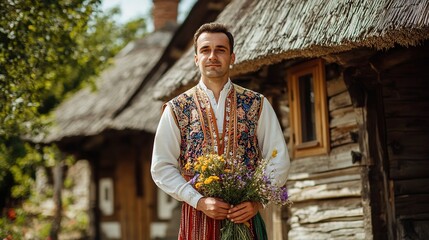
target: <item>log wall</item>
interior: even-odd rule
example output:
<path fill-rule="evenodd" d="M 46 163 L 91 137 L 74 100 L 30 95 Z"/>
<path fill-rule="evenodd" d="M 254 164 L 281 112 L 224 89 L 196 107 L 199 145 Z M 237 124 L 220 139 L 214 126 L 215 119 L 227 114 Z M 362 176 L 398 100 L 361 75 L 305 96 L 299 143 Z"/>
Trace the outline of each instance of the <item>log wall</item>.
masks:
<path fill-rule="evenodd" d="M 357 143 L 358 127 L 357 117 L 341 73 L 340 67 L 332 64 L 326 66 L 327 93 L 329 106 L 330 138 L 331 151 L 328 155 L 324 155 L 292 159 L 289 179 L 287 185 L 294 205 L 288 210 L 284 211 L 284 223 L 290 224 L 285 228 L 289 230 L 287 239 L 293 240 L 302 239 L 366 239 L 364 227 L 365 223 L 362 199 L 362 183 L 361 174 L 362 168 L 359 162 L 353 161 L 352 152 L 359 152 L 359 144 Z M 289 114 L 287 102 L 287 96 L 285 96 L 280 108 L 282 117 L 282 123 L 288 123 Z M 289 130 L 285 129 L 285 138 L 289 140 Z"/>

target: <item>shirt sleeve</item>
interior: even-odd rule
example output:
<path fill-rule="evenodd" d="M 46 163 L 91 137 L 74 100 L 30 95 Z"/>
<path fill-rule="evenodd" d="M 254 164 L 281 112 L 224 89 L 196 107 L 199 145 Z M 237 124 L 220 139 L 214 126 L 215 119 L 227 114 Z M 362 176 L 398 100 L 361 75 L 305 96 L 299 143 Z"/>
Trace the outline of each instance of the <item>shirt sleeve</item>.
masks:
<path fill-rule="evenodd" d="M 178 159 L 180 155 L 180 142 L 181 140 L 180 131 L 177 125 L 171 108 L 167 105 L 162 115 L 156 132 L 152 157 L 151 170 L 152 177 L 156 185 L 162 190 L 179 201 L 183 201 L 196 208 L 199 199 L 203 196 L 188 182 L 183 178 L 179 170 Z"/>
<path fill-rule="evenodd" d="M 271 157 L 273 150 L 277 150 L 277 156 L 271 160 L 267 167 L 266 171 L 271 179 L 273 184 L 277 186 L 282 186 L 286 183 L 288 176 L 290 165 L 290 160 L 288 151 L 282 130 L 275 112 L 268 100 L 264 98 L 263 106 L 261 111 L 261 115 L 258 122 L 257 134 L 259 147 L 261 148 L 262 156 L 264 159 L 268 159 Z"/>

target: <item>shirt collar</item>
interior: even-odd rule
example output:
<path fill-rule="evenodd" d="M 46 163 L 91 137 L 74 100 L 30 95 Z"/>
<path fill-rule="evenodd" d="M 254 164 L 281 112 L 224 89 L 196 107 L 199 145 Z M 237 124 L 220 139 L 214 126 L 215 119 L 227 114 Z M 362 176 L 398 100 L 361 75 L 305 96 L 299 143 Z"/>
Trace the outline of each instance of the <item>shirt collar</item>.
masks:
<path fill-rule="evenodd" d="M 232 83 L 230 79 L 228 77 L 228 80 L 223 87 L 222 91 L 221 89 L 221 95 L 224 92 L 229 92 L 230 88 L 231 90 Z M 207 87 L 201 79 L 200 78 L 199 85 L 205 92 L 210 91 L 211 91 L 211 90 L 207 88 Z"/>

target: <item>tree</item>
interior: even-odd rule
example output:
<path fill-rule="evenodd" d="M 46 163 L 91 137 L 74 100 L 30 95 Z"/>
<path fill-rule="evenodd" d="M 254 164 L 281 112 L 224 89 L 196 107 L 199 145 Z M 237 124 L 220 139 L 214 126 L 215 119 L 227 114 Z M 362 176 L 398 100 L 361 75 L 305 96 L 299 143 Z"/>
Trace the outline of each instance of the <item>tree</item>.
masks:
<path fill-rule="evenodd" d="M 27 0 L 8 0 L 0 2 L 0 196 L 0 210 L 4 207 L 7 201 L 15 199 L 24 199 L 31 194 L 31 186 L 33 182 L 35 166 L 39 165 L 52 167 L 53 163 L 49 161 L 57 150 L 47 147 L 43 147 L 25 142 L 22 137 L 28 139 L 41 134 L 49 127 L 50 113 L 55 107 L 69 95 L 83 86 L 90 84 L 97 74 L 109 64 L 108 60 L 112 57 L 128 42 L 145 34 L 146 25 L 143 18 L 136 19 L 122 26 L 111 19 L 113 15 L 119 14 L 119 9 L 113 9 L 106 14 L 99 11 L 99 0 L 82 0 L 78 1 L 58 0 L 31 1 Z"/>

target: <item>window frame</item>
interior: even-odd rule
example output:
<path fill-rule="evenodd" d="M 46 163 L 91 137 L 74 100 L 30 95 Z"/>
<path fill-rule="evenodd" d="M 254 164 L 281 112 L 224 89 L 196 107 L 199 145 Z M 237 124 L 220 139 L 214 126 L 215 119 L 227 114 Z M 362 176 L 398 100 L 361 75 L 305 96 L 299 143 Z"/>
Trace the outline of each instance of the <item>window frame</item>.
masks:
<path fill-rule="evenodd" d="M 289 92 L 289 100 L 291 127 L 291 143 L 293 157 L 297 158 L 302 157 L 328 154 L 330 150 L 329 125 L 328 118 L 328 109 L 324 65 L 324 61 L 320 59 L 313 60 L 298 64 L 287 69 L 287 80 Z M 301 107 L 301 100 L 299 96 L 299 78 L 311 74 L 313 83 L 314 99 L 315 134 L 316 140 L 305 142 L 302 141 L 303 137 L 302 130 L 302 115 L 300 111 Z"/>

